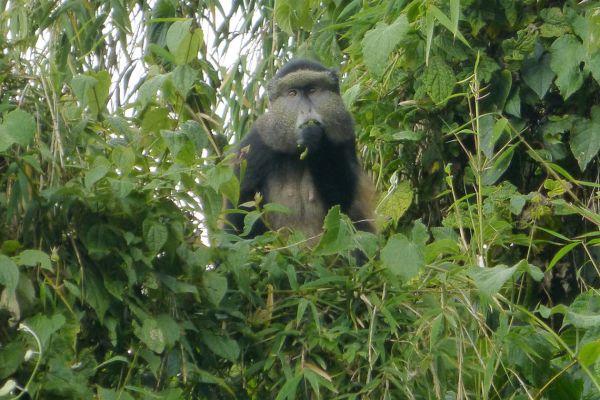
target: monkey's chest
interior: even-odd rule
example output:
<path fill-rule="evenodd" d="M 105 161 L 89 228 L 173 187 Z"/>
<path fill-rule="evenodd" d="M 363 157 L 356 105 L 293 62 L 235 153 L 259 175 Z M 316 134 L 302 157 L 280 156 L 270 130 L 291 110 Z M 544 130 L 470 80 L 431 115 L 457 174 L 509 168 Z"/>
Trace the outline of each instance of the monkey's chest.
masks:
<path fill-rule="evenodd" d="M 276 229 L 287 227 L 300 230 L 311 237 L 321 232 L 323 221 L 327 211 L 323 202 L 315 186 L 313 178 L 307 168 L 295 168 L 283 167 L 273 173 L 265 189 L 265 197 L 268 202 L 280 204 L 289 209 L 291 213 L 273 213 L 268 218 L 271 228 Z"/>

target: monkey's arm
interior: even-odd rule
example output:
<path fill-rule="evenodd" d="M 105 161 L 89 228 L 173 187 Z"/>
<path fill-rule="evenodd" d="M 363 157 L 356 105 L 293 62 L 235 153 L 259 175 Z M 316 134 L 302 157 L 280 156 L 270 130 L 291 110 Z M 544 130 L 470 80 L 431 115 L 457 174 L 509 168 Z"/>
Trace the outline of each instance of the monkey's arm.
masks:
<path fill-rule="evenodd" d="M 321 144 L 318 151 L 307 158 L 313 179 L 326 208 L 339 204 L 343 213 L 348 215 L 355 224 L 356 228 L 363 231 L 376 232 L 371 222 L 372 217 L 370 213 L 371 207 L 372 190 L 370 182 L 360 169 L 355 150 L 355 145 L 353 141 L 340 144 L 335 144 L 328 140 L 324 140 Z"/>
<path fill-rule="evenodd" d="M 240 144 L 239 163 L 236 167 L 236 174 L 240 178 L 240 165 L 245 159 L 245 169 L 243 177 L 241 177 L 239 203 L 243 203 L 254 200 L 256 193 L 261 192 L 264 194 L 263 186 L 268 173 L 272 170 L 276 155 L 274 151 L 265 144 L 256 130 L 252 130 Z M 239 213 L 227 214 L 227 219 L 228 223 L 226 229 L 231 232 L 240 234 L 243 231 L 245 214 Z M 257 221 L 249 235 L 251 237 L 265 232 L 267 229 L 262 221 Z M 233 205 L 228 204 L 228 208 L 233 208 Z M 241 207 L 241 209 L 251 210 L 252 209 Z"/>

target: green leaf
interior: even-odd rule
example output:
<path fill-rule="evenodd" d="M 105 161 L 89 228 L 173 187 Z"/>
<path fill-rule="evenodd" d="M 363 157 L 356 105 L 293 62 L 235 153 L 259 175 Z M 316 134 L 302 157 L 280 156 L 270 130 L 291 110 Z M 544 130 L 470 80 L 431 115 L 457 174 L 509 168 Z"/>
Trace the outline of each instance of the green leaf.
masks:
<path fill-rule="evenodd" d="M 391 25 L 387 25 L 381 22 L 377 23 L 376 27 L 366 33 L 362 42 L 362 46 L 363 60 L 369 71 L 375 78 L 381 78 L 385 70 L 389 57 L 392 52 L 406 35 L 409 30 L 409 23 L 406 15 L 400 15 Z"/>
<path fill-rule="evenodd" d="M 26 146 L 30 144 L 33 138 L 36 128 L 35 118 L 27 112 L 20 109 L 13 110 L 4 116 L 4 120 L 0 126 L 0 151 L 4 151 L 14 144 L 18 144 L 22 146 Z"/>
<path fill-rule="evenodd" d="M 402 181 L 382 198 L 377 208 L 377 214 L 390 218 L 391 218 L 395 225 L 408 209 L 412 203 L 414 194 L 409 181 Z"/>
<path fill-rule="evenodd" d="M 517 266 L 510 267 L 510 268 L 504 265 L 499 265 L 492 268 L 485 268 L 475 267 L 470 269 L 468 273 L 474 281 L 475 286 L 479 289 L 481 293 L 487 296 L 491 296 L 499 291 L 507 280 L 510 279 L 517 270 Z"/>
<path fill-rule="evenodd" d="M 20 341 L 12 341 L 4 344 L 0 349 L 0 381 L 5 379 L 17 371 L 17 370 L 23 362 L 26 351 L 25 344 Z"/>
<path fill-rule="evenodd" d="M 110 163 L 104 156 L 100 156 L 95 158 L 91 169 L 86 172 L 84 178 L 84 183 L 86 188 L 91 189 L 93 185 L 105 176 L 110 170 Z"/>
<path fill-rule="evenodd" d="M 324 232 L 319 243 L 313 253 L 320 255 L 327 255 L 336 254 L 347 250 L 353 247 L 352 232 L 352 225 L 348 218 L 340 213 L 340 206 L 338 205 L 331 208 L 325 218 L 324 223 Z"/>
<path fill-rule="evenodd" d="M 21 252 L 18 256 L 14 257 L 14 262 L 15 261 L 17 265 L 22 265 L 26 266 L 35 267 L 39 264 L 41 268 L 51 271 L 53 270 L 52 268 L 51 261 L 49 255 L 44 252 L 38 250 L 28 249 Z"/>
<path fill-rule="evenodd" d="M 39 314 L 27 319 L 25 322 L 28 327 L 33 331 L 40 341 L 43 351 L 47 350 L 51 336 L 65 325 L 66 321 L 65 317 L 61 313 L 57 313 L 49 317 Z"/>
<path fill-rule="evenodd" d="M 487 158 L 492 158 L 494 155 L 494 149 L 497 142 L 505 130 L 508 124 L 508 120 L 505 118 L 500 118 L 494 122 L 494 115 L 487 114 L 479 118 L 480 132 L 479 130 L 480 138 L 480 148 Z"/>
<path fill-rule="evenodd" d="M 384 267 L 388 269 L 391 273 L 398 276 L 405 282 L 411 279 L 417 275 L 420 269 L 424 267 L 424 263 L 423 248 L 410 240 L 402 234 L 395 234 L 390 238 L 381 252 L 381 259 Z"/>
<path fill-rule="evenodd" d="M 144 241 L 149 250 L 154 255 L 158 254 L 161 249 L 166 242 L 168 238 L 168 229 L 165 225 L 151 219 L 146 219 L 143 224 L 143 233 Z"/>
<path fill-rule="evenodd" d="M 438 21 L 466 46 L 470 48 L 471 46 L 461 33 L 461 32 L 457 30 L 458 26 L 457 27 L 458 21 L 458 16 L 455 22 L 451 21 L 444 13 L 433 4 L 429 4 L 427 11 L 428 14 L 432 14 Z"/>
<path fill-rule="evenodd" d="M 600 328 L 600 315 L 596 314 L 584 314 L 571 311 L 566 311 L 565 318 L 563 323 L 563 327 L 569 325 L 573 325 L 575 328 L 586 329 Z"/>
<path fill-rule="evenodd" d="M 292 16 L 293 8 L 289 0 L 276 0 L 273 12 L 273 16 L 276 23 L 279 28 L 286 33 L 293 36 L 292 20 Z"/>
<path fill-rule="evenodd" d="M 148 318 L 143 321 L 143 325 L 141 327 L 136 323 L 134 323 L 134 332 L 137 337 L 152 351 L 159 354 L 163 352 L 166 345 L 165 336 L 158 323 L 155 319 Z"/>
<path fill-rule="evenodd" d="M 551 57 L 550 66 L 553 71 L 557 74 L 556 84 L 560 90 L 562 97 L 566 100 L 583 85 L 584 75 L 580 69 L 580 65 L 583 60 L 583 47 L 580 41 L 573 35 L 569 34 L 560 37 L 554 41 L 550 48 Z"/>
<path fill-rule="evenodd" d="M 550 65 L 551 61 L 551 57 L 549 54 L 545 54 L 540 60 L 531 60 L 524 63 L 521 74 L 525 82 L 537 95 L 541 99 L 544 97 L 556 76 Z"/>
<path fill-rule="evenodd" d="M 491 185 L 495 183 L 506 171 L 510 165 L 516 146 L 512 146 L 502 152 L 499 156 L 497 156 L 492 165 L 483 172 L 482 179 L 482 183 L 485 185 Z"/>
<path fill-rule="evenodd" d="M 218 306 L 224 297 L 228 289 L 228 285 L 227 278 L 223 276 L 217 272 L 213 271 L 206 271 L 202 276 L 202 286 L 206 295 L 208 299 L 214 306 Z"/>
<path fill-rule="evenodd" d="M 597 155 L 600 150 L 600 106 L 593 106 L 591 112 L 592 118 L 588 120 L 586 119 L 574 124 L 571 134 L 570 143 L 569 142 L 571 150 L 582 172 L 585 170 L 589 162 Z"/>
<path fill-rule="evenodd" d="M 178 49 L 189 37 L 191 29 L 192 21 L 191 19 L 186 19 L 173 22 L 170 26 L 167 33 L 166 38 L 166 43 L 168 48 L 171 53 L 175 54 Z"/>
<path fill-rule="evenodd" d="M 150 104 L 155 102 L 158 91 L 162 89 L 166 79 L 167 79 L 167 75 L 156 75 L 148 78 L 144 82 L 140 87 L 138 91 L 138 96 L 137 100 L 140 104 L 140 108 L 144 109 Z"/>
<path fill-rule="evenodd" d="M 104 323 L 104 318 L 109 306 L 109 294 L 105 288 L 103 283 L 103 279 L 98 274 L 88 269 L 85 273 L 85 279 L 83 283 L 85 301 L 93 308 L 97 315 L 100 322 Z"/>
<path fill-rule="evenodd" d="M 587 343 L 581 347 L 580 352 L 579 350 L 578 358 L 581 364 L 589 367 L 590 366 L 596 363 L 597 360 L 600 359 L 600 339 L 595 341 Z"/>
<path fill-rule="evenodd" d="M 212 333 L 208 331 L 202 331 L 201 334 L 202 341 L 207 345 L 208 349 L 217 355 L 225 359 L 233 362 L 237 361 L 240 353 L 240 349 L 238 344 L 236 341 L 223 336 L 219 336 Z"/>
<path fill-rule="evenodd" d="M 425 87 L 427 93 L 436 104 L 444 102 L 452 93 L 456 82 L 456 78 L 453 71 L 441 57 L 433 57 L 430 61 L 429 65 L 425 68 L 425 72 L 421 78 Z"/>
<path fill-rule="evenodd" d="M 201 155 L 203 150 L 207 148 L 209 143 L 208 137 L 208 133 L 203 129 L 197 121 L 192 120 L 188 120 L 180 126 L 181 132 L 194 144 L 197 154 Z"/>
<path fill-rule="evenodd" d="M 556 264 L 559 261 L 574 248 L 582 243 L 578 241 L 575 241 L 564 246 L 557 252 L 549 263 L 547 268 L 545 270 L 550 271 Z"/>
<path fill-rule="evenodd" d="M 300 372 L 295 375 L 290 379 L 286 380 L 285 384 L 282 387 L 280 391 L 279 391 L 275 400 L 292 400 L 296 398 L 297 387 L 304 376 Z"/>
<path fill-rule="evenodd" d="M 194 69 L 188 65 L 179 65 L 170 73 L 173 84 L 177 92 L 181 97 L 186 98 L 186 97 L 193 87 L 195 82 L 198 78 L 198 71 Z"/>
<path fill-rule="evenodd" d="M 106 105 L 108 98 L 111 82 L 110 74 L 104 70 L 96 72 L 88 72 L 85 74 L 81 74 L 73 77 L 71 84 L 73 91 L 81 103 L 83 107 L 88 107 L 90 112 L 95 115 L 103 111 Z"/>
<path fill-rule="evenodd" d="M 128 175 L 132 170 L 135 164 L 136 157 L 134 151 L 131 147 L 125 146 L 116 146 L 113 150 L 110 156 L 111 162 L 120 170 L 123 175 Z"/>
<path fill-rule="evenodd" d="M 168 314 L 160 314 L 156 319 L 157 323 L 164 335 L 165 344 L 166 348 L 173 348 L 178 340 L 179 340 L 181 335 L 180 328 L 176 321 Z"/>
<path fill-rule="evenodd" d="M 174 55 L 175 63 L 179 65 L 187 64 L 188 63 L 196 58 L 203 41 L 202 30 L 195 28 L 192 33 L 192 29 L 191 26 L 192 22 L 191 18 L 183 21 L 175 21 L 169 28 L 166 38 L 167 46 L 172 54 Z"/>
<path fill-rule="evenodd" d="M 0 285 L 3 285 L 10 294 L 14 293 L 17 287 L 19 279 L 19 270 L 16 264 L 8 257 L 4 255 L 0 254 Z"/>

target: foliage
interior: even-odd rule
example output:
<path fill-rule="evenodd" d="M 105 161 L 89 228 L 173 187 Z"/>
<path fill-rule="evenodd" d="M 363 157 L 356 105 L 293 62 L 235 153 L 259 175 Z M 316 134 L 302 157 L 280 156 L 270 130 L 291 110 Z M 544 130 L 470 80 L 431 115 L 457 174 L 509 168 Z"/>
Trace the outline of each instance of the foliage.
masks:
<path fill-rule="evenodd" d="M 230 9 L 213 1 L 93 1 L 0 3 L 0 130 L 0 398 L 197 399 L 229 398 L 592 399 L 600 398 L 600 338 L 598 170 L 600 143 L 600 8 L 593 2 L 484 0 L 342 1 L 232 1 Z M 230 166 L 230 145 L 246 133 L 265 105 L 263 85 L 290 56 L 314 56 L 342 71 L 344 98 L 356 119 L 360 155 L 382 195 L 377 203 L 379 235 L 357 232 L 337 207 L 329 211 L 322 235 L 311 250 L 301 232 L 271 232 L 251 240 L 222 233 L 224 197 L 237 204 L 240 185 Z M 279 208 L 268 204 L 247 214 L 247 224 Z"/>

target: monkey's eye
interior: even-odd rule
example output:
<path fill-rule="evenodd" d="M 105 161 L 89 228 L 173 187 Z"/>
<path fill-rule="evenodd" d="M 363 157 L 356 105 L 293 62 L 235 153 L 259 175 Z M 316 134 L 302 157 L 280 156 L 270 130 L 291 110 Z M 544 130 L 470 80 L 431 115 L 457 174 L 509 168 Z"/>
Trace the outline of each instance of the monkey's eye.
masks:
<path fill-rule="evenodd" d="M 317 90 L 316 87 L 309 87 L 308 89 L 307 87 L 307 91 L 309 94 L 313 94 L 316 93 Z"/>
<path fill-rule="evenodd" d="M 289 89 L 288 92 L 288 96 L 293 97 L 295 97 L 297 94 L 297 90 L 295 89 Z"/>

